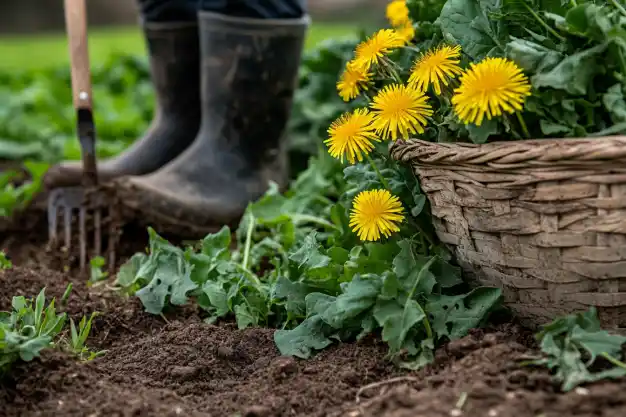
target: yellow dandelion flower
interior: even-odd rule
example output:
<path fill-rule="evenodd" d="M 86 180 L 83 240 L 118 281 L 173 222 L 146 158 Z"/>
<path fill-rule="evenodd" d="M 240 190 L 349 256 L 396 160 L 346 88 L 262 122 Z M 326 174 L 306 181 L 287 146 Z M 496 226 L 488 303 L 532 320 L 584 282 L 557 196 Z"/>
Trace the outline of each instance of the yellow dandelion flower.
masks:
<path fill-rule="evenodd" d="M 354 164 L 355 160 L 362 161 L 364 155 L 370 154 L 374 147 L 373 142 L 381 142 L 375 133 L 372 124 L 375 117 L 366 109 L 357 109 L 351 113 L 345 113 L 332 123 L 328 131 L 330 137 L 323 142 L 329 147 L 329 154 L 335 158 L 339 159 L 343 162 L 345 156 L 350 163 Z"/>
<path fill-rule="evenodd" d="M 387 4 L 386 11 L 386 16 L 392 26 L 396 27 L 404 25 L 409 20 L 409 10 L 406 4 L 406 0 L 394 0 Z"/>
<path fill-rule="evenodd" d="M 404 219 L 402 206 L 397 196 L 392 195 L 387 189 L 378 189 L 376 190 L 364 191 L 360 193 L 355 197 L 350 215 L 350 220 L 349 225 L 362 241 L 376 241 L 380 239 L 382 235 L 389 237 L 392 233 L 400 230 L 397 223 L 401 223 Z"/>
<path fill-rule="evenodd" d="M 527 78 L 515 63 L 507 59 L 490 57 L 477 64 L 471 64 L 470 68 L 460 78 L 460 86 L 456 89 L 452 101 L 455 111 L 464 124 L 473 123 L 480 126 L 486 114 L 488 119 L 502 115 L 503 110 L 509 113 L 522 110 L 525 97 L 530 95 L 531 86 Z"/>
<path fill-rule="evenodd" d="M 372 75 L 368 71 L 358 67 L 352 61 L 347 64 L 345 69 L 337 83 L 337 91 L 342 99 L 347 102 L 357 97 L 361 91 L 367 91 L 368 87 L 368 83 Z"/>
<path fill-rule="evenodd" d="M 411 22 L 407 22 L 402 26 L 395 28 L 395 30 L 398 36 L 402 39 L 405 44 L 408 44 L 412 42 L 415 37 L 415 30 Z"/>
<path fill-rule="evenodd" d="M 404 40 L 400 38 L 395 30 L 391 29 L 381 29 L 369 38 L 357 45 L 355 52 L 354 64 L 363 70 L 368 71 L 372 65 L 378 64 L 383 56 L 395 49 L 404 46 Z"/>
<path fill-rule="evenodd" d="M 392 84 L 384 87 L 373 99 L 370 105 L 375 116 L 375 120 L 373 125 L 377 133 L 384 138 L 390 138 L 395 141 L 399 136 L 406 140 L 411 133 L 424 133 L 424 127 L 427 123 L 427 118 L 433 114 L 433 109 L 427 101 L 426 95 L 414 87 L 398 84 Z"/>
<path fill-rule="evenodd" d="M 441 95 L 441 83 L 448 86 L 448 79 L 451 79 L 462 73 L 459 59 L 461 50 L 460 46 L 451 47 L 446 45 L 432 49 L 421 55 L 415 62 L 412 68 L 408 83 L 412 86 L 416 86 L 421 91 L 427 91 L 428 87 L 432 84 L 435 94 Z"/>

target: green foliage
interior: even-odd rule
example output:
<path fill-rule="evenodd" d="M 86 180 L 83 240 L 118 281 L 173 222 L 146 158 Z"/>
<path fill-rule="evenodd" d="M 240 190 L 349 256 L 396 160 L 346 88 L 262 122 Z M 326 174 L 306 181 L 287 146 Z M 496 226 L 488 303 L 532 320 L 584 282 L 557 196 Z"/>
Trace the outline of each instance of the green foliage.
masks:
<path fill-rule="evenodd" d="M 6 372 L 12 364 L 18 360 L 30 361 L 39 356 L 41 350 L 52 346 L 54 338 L 59 335 L 65 325 L 66 313 L 57 314 L 54 299 L 46 306 L 45 301 L 45 287 L 40 292 L 34 301 L 21 296 L 12 297 L 12 312 L 0 312 L 0 373 Z"/>
<path fill-rule="evenodd" d="M 309 357 L 313 350 L 330 345 L 332 339 L 347 340 L 364 336 L 380 329 L 383 339 L 389 345 L 389 357 L 402 366 L 414 369 L 431 362 L 433 358 L 433 349 L 442 342 L 464 336 L 468 330 L 480 325 L 486 314 L 498 301 L 500 294 L 498 289 L 480 288 L 460 296 L 443 296 L 443 287 L 432 272 L 441 261 L 436 257 L 415 256 L 409 240 L 401 240 L 382 249 L 377 243 L 365 250 L 359 250 L 359 255 L 351 257 L 356 267 L 351 280 L 340 284 L 341 290 L 334 295 L 317 292 L 300 294 L 301 302 L 306 308 L 306 319 L 292 330 L 278 330 L 275 334 L 275 341 L 281 353 L 305 358 Z M 381 273 L 365 273 L 373 262 L 379 264 Z M 382 256 L 398 253 L 391 260 L 393 270 L 383 271 L 389 264 L 389 259 Z M 454 280 L 460 283 L 460 278 L 455 275 Z"/>
<path fill-rule="evenodd" d="M 90 278 L 87 284 L 90 286 L 106 280 L 109 276 L 107 272 L 103 271 L 103 268 L 106 264 L 106 259 L 101 256 L 96 256 L 90 260 Z"/>
<path fill-rule="evenodd" d="M 407 0 L 416 35 L 412 44 L 389 55 L 397 73 L 393 77 L 380 71 L 374 77 L 374 88 L 367 91 L 371 95 L 390 82 L 406 82 L 413 64 L 418 56 L 434 47 L 444 44 L 459 44 L 462 49 L 460 67 L 465 68 L 488 57 L 505 57 L 514 61 L 528 77 L 532 85 L 532 95 L 528 97 L 519 118 L 509 113 L 483 122 L 481 126 L 461 123 L 451 104 L 454 89 L 460 85 L 458 79 L 453 80 L 443 94 L 435 95 L 429 90 L 429 101 L 435 111 L 420 139 L 438 142 L 465 142 L 484 143 L 488 141 L 536 138 L 555 138 L 582 137 L 621 134 L 626 131 L 626 101 L 623 96 L 626 89 L 626 9 L 614 1 L 492 0 L 448 0 L 444 3 L 436 0 Z M 353 105 L 367 106 L 360 97 Z"/>
<path fill-rule="evenodd" d="M 562 385 L 562 391 L 568 391 L 583 383 L 592 382 L 608 378 L 618 378 L 626 376 L 626 364 L 615 358 L 622 356 L 622 346 L 626 341 L 626 337 L 612 334 L 600 328 L 600 323 L 594 307 L 586 312 L 575 314 L 559 318 L 544 327 L 537 337 L 540 342 L 542 352 L 547 357 L 528 363 L 534 365 L 546 366 L 554 372 L 555 377 Z M 604 367 L 599 370 L 593 371 L 594 366 L 599 358 L 615 366 L 610 368 Z"/>
<path fill-rule="evenodd" d="M 290 139 L 294 149 L 306 151 L 310 154 L 316 154 L 321 146 L 319 142 L 311 140 L 326 136 L 326 132 L 330 123 L 342 113 L 354 107 L 357 103 L 346 103 L 337 95 L 336 84 L 339 76 L 345 67 L 345 63 L 351 59 L 355 47 L 364 35 L 359 36 L 349 36 L 338 39 L 329 39 L 320 43 L 318 47 L 305 52 L 299 72 L 299 88 L 295 93 L 292 113 L 289 124 L 291 134 Z"/>
<path fill-rule="evenodd" d="M 75 133 L 75 113 L 72 107 L 69 66 L 60 68 L 0 73 L 0 159 L 21 160 L 30 159 L 51 163 L 64 159 L 80 159 L 80 149 Z M 116 154 L 133 142 L 146 128 L 153 110 L 153 89 L 149 79 L 147 60 L 130 56 L 113 56 L 105 63 L 93 68 L 92 75 L 94 94 L 97 109 L 95 113 L 98 138 L 98 156 L 104 157 Z"/>
<path fill-rule="evenodd" d="M 26 206 L 41 186 L 41 179 L 50 164 L 65 159 L 80 160 L 80 148 L 75 132 L 75 112 L 72 107 L 69 67 L 41 70 L 0 72 L 0 160 L 28 161 L 24 164 L 25 171 L 9 169 L 0 172 L 0 216 L 7 217 Z M 105 157 L 117 154 L 133 142 L 147 126 L 153 110 L 153 90 L 150 83 L 147 62 L 143 59 L 127 56 L 114 56 L 106 63 L 93 69 L 92 76 L 97 109 L 95 113 L 98 138 L 98 156 Z"/>
<path fill-rule="evenodd" d="M 266 326 L 277 328 L 274 341 L 282 354 L 306 357 L 338 340 L 353 340 L 372 333 L 380 333 L 389 346 L 389 357 L 400 365 L 415 368 L 432 361 L 434 348 L 446 340 L 463 336 L 469 328 L 480 325 L 500 299 L 499 289 L 481 288 L 463 294 L 459 269 L 449 263 L 450 255 L 434 243 L 427 202 L 414 175 L 385 156 L 386 150 L 382 144 L 372 155 L 375 164 L 394 194 L 400 197 L 412 220 L 401 232 L 382 242 L 361 243 L 349 227 L 349 212 L 354 196 L 362 191 L 382 187 L 380 178 L 371 165 L 344 166 L 328 155 L 322 142 L 331 121 L 355 105 L 345 103 L 336 95 L 336 82 L 359 39 L 355 38 L 326 43 L 306 54 L 301 71 L 301 87 L 297 94 L 291 131 L 300 133 L 318 154 L 294 180 L 285 195 L 272 185 L 263 197 L 249 206 L 237 230 L 233 232 L 226 227 L 195 244 L 180 248 L 172 245 L 150 228 L 148 252 L 135 254 L 121 269 L 116 278 L 116 285 L 139 298 L 148 312 L 158 314 L 174 306 L 195 302 L 206 312 L 208 323 L 233 316 L 239 327 Z"/>
<path fill-rule="evenodd" d="M 273 284 L 281 282 L 281 275 L 298 274 L 297 263 L 318 262 L 317 273 L 321 275 L 325 267 L 330 268 L 329 260 L 320 254 L 304 253 L 307 245 L 313 245 L 307 237 L 319 228 L 321 236 L 332 236 L 345 228 L 345 209 L 328 206 L 334 190 L 332 178 L 341 174 L 340 166 L 328 158 L 314 163 L 294 181 L 300 192 L 289 191 L 281 196 L 273 186 L 262 199 L 250 205 L 234 238 L 238 249 L 231 253 L 233 235 L 227 227 L 215 234 L 208 236 L 196 245 L 182 249 L 171 245 L 150 228 L 150 246 L 148 254 L 140 253 L 133 256 L 120 270 L 116 279 L 116 284 L 139 297 L 149 313 L 158 314 L 169 304 L 178 305 L 186 303 L 191 293 L 210 314 L 212 321 L 232 313 L 243 328 L 249 325 L 271 325 L 281 318 L 272 309 L 274 302 L 272 295 Z M 323 287 L 324 282 L 319 275 L 316 280 Z M 268 267 L 277 268 L 268 273 Z M 295 260 L 288 259 L 294 253 Z"/>
<path fill-rule="evenodd" d="M 57 313 L 54 297 L 46 306 L 45 288 L 43 288 L 34 300 L 23 296 L 15 296 L 12 300 L 12 311 L 0 311 L 0 375 L 7 372 L 17 360 L 30 361 L 39 356 L 42 350 L 59 345 L 66 346 L 83 360 L 88 360 L 100 355 L 105 352 L 93 353 L 84 345 L 89 334 L 94 314 L 88 319 L 83 317 L 77 330 L 71 318 L 71 339 L 69 343 L 63 343 L 62 333 L 66 329 L 67 313 Z M 66 302 L 71 290 L 71 283 L 67 288 L 61 300 L 62 305 Z"/>
<path fill-rule="evenodd" d="M 407 0 L 406 3 L 409 10 L 409 18 L 414 22 L 434 22 L 438 17 L 446 1 L 447 0 Z"/>
<path fill-rule="evenodd" d="M 505 56 L 516 62 L 530 79 L 533 87 L 532 96 L 528 98 L 523 115 L 532 138 L 555 137 L 578 137 L 623 134 L 626 130 L 626 102 L 624 98 L 626 67 L 626 23 L 624 9 L 616 6 L 616 2 L 598 1 L 583 2 L 531 0 L 447 0 L 439 18 L 443 39 L 460 44 L 464 53 L 474 60 L 479 60 L 487 56 Z M 454 133 L 438 131 L 437 138 L 458 135 L 454 140 L 464 139 L 483 144 L 487 139 L 500 140 L 505 136 L 516 139 L 526 138 L 523 130 L 516 120 L 500 118 L 481 128 L 474 127 L 466 128 L 451 124 L 446 128 Z"/>
<path fill-rule="evenodd" d="M 45 163 L 29 161 L 24 163 L 24 170 L 9 170 L 0 172 L 0 217 L 9 217 L 17 210 L 22 209 L 30 203 L 35 194 L 40 188 L 43 175 L 49 166 Z"/>
<path fill-rule="evenodd" d="M 116 284 L 139 297 L 148 313 L 159 314 L 170 305 L 182 305 L 192 298 L 208 313 L 208 322 L 233 315 L 239 327 L 266 326 L 282 328 L 275 333 L 276 344 L 282 354 L 308 357 L 316 350 L 328 346 L 333 339 L 350 340 L 378 331 L 389 345 L 391 357 L 405 366 L 415 367 L 431 362 L 433 348 L 442 342 L 464 336 L 469 329 L 480 325 L 490 310 L 499 300 L 500 293 L 498 289 L 480 288 L 463 295 L 446 295 L 446 290 L 461 283 L 460 272 L 437 256 L 423 256 L 415 254 L 416 246 L 410 239 L 391 239 L 387 242 L 356 245 L 346 235 L 340 221 L 328 224 L 311 219 L 322 229 L 309 231 L 302 239 L 292 239 L 310 227 L 294 225 L 298 218 L 277 210 L 272 218 L 247 218 L 246 240 L 236 251 L 231 252 L 231 231 L 225 226 L 220 232 L 206 237 L 199 245 L 182 248 L 174 247 L 150 229 L 150 249 L 147 254 L 137 253 L 119 272 Z M 345 216 L 345 209 L 339 204 L 332 206 L 338 220 Z M 248 216 L 255 210 L 252 204 Z"/>
<path fill-rule="evenodd" d="M 0 251 L 0 269 L 10 269 L 14 266 L 13 265 L 11 261 L 6 254 L 2 251 Z"/>

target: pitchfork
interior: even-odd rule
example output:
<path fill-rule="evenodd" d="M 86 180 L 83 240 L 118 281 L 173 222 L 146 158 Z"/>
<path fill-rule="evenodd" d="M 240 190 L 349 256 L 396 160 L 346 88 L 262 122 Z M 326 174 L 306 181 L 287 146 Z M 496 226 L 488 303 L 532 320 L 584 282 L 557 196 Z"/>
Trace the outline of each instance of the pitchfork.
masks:
<path fill-rule="evenodd" d="M 93 238 L 94 248 L 92 256 L 101 256 L 103 214 L 104 208 L 110 208 L 106 194 L 98 189 L 98 178 L 96 162 L 95 127 L 92 109 L 92 93 L 87 34 L 86 0 L 64 0 L 66 26 L 69 44 L 71 67 L 71 80 L 74 106 L 76 110 L 77 124 L 77 131 L 80 143 L 83 169 L 82 186 L 58 188 L 51 191 L 48 202 L 49 241 L 52 247 L 58 244 L 58 223 L 61 216 L 65 250 L 69 251 L 72 246 L 72 228 L 76 211 L 78 214 L 78 242 L 80 250 L 80 268 L 84 269 L 87 264 L 88 219 L 93 222 Z M 113 266 L 115 261 L 114 242 L 114 222 L 108 219 L 110 228 L 108 249 L 109 267 Z"/>

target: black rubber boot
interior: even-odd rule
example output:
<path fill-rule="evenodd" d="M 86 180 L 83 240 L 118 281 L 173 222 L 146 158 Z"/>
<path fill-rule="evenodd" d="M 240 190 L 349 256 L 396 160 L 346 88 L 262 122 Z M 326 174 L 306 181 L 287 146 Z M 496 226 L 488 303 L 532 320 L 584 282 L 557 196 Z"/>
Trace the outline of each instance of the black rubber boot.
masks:
<path fill-rule="evenodd" d="M 199 12 L 202 65 L 202 122 L 200 131 L 194 143 L 176 159 L 155 173 L 141 177 L 122 178 L 115 182 L 123 205 L 136 210 L 141 219 L 163 231 L 182 233 L 191 238 L 215 231 L 224 225 L 236 226 L 249 202 L 257 199 L 266 192 L 271 180 L 284 188 L 288 182 L 285 128 L 290 115 L 302 50 L 309 21 L 308 16 L 297 19 L 258 19 L 231 17 L 209 12 Z"/>
<path fill-rule="evenodd" d="M 201 117 L 200 94 L 200 77 L 199 73 L 200 61 L 198 27 L 197 22 L 157 23 L 144 23 L 143 28 L 150 58 L 151 78 L 155 89 L 156 99 L 155 114 L 151 125 L 146 134 L 119 156 L 98 163 L 100 181 L 105 182 L 120 176 L 131 175 L 142 175 L 155 171 L 176 157 L 193 142 L 199 129 Z M 48 188 L 76 185 L 80 185 L 82 168 L 80 162 L 64 162 L 51 168 L 46 174 L 45 183 Z"/>

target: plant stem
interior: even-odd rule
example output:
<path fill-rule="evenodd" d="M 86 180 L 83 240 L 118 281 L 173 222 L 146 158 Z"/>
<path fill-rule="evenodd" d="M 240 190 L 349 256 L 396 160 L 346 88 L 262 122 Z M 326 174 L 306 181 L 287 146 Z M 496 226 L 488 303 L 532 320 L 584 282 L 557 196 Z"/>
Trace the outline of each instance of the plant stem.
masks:
<path fill-rule="evenodd" d="M 624 369 L 626 369 L 626 363 L 623 362 L 613 357 L 606 352 L 603 352 L 602 354 L 601 352 L 601 356 L 608 360 L 608 361 L 614 365 Z"/>
<path fill-rule="evenodd" d="M 324 219 L 311 215 L 303 214 L 292 214 L 291 216 L 294 221 L 299 222 L 304 222 L 313 223 L 325 227 L 340 231 L 340 229 L 335 225 L 329 222 Z"/>
<path fill-rule="evenodd" d="M 626 61 L 624 57 L 623 50 L 620 46 L 616 45 L 619 59 L 620 67 L 622 71 L 622 74 L 626 74 Z"/>
<path fill-rule="evenodd" d="M 520 111 L 516 112 L 516 115 L 519 122 L 522 130 L 526 138 L 526 139 L 530 139 L 531 137 L 526 124 L 521 113 Z"/>
<path fill-rule="evenodd" d="M 416 278 L 414 282 L 406 302 L 405 303 L 404 311 L 406 311 L 409 303 L 414 297 L 417 286 L 426 272 L 438 257 L 434 255 L 421 269 Z M 428 338 L 431 339 L 433 338 L 433 332 L 425 312 L 419 303 L 416 300 L 416 305 L 424 316 L 423 322 Z"/>
<path fill-rule="evenodd" d="M 455 82 L 454 78 L 453 80 L 452 78 L 449 83 L 447 85 L 445 84 L 444 83 L 441 87 L 441 95 L 437 97 L 440 99 L 447 99 L 449 95 L 450 99 L 454 96 L 454 90 L 455 86 L 451 84 Z"/>
<path fill-rule="evenodd" d="M 239 287 L 241 286 L 241 282 L 247 278 L 250 282 L 251 281 L 258 292 L 263 295 L 266 295 L 266 292 L 263 287 L 263 284 L 257 276 L 253 272 L 246 268 L 244 268 L 240 265 L 235 267 L 237 267 L 243 274 L 240 279 L 237 285 Z"/>
<path fill-rule="evenodd" d="M 246 268 L 241 267 L 241 272 L 243 272 L 245 276 L 251 280 L 254 284 L 259 293 L 264 294 L 265 292 L 262 287 L 262 283 L 255 273 L 250 270 Z"/>
<path fill-rule="evenodd" d="M 369 154 L 365 154 L 365 156 L 368 161 L 376 173 L 380 181 L 385 188 L 391 192 L 391 190 L 386 180 L 379 170 L 378 168 Z"/>
<path fill-rule="evenodd" d="M 387 72 L 390 77 L 398 84 L 402 84 L 402 81 L 397 72 L 393 66 L 393 61 L 388 60 L 388 58 L 384 57 L 383 57 L 380 62 Z"/>
<path fill-rule="evenodd" d="M 331 206 L 335 204 L 333 201 L 326 197 L 322 195 L 318 195 L 314 197 L 314 200 L 322 204 Z"/>
<path fill-rule="evenodd" d="M 435 246 L 435 240 L 432 236 L 425 232 L 423 228 L 421 226 L 417 221 L 417 220 L 411 217 L 408 217 L 409 221 L 410 224 L 417 229 L 420 234 L 420 236 L 426 239 L 430 246 Z M 416 175 L 414 171 L 411 169 L 410 171 L 413 177 L 417 184 L 420 184 L 419 179 Z M 394 160 L 394 162 L 398 162 L 396 161 Z"/>
<path fill-rule="evenodd" d="M 252 238 L 252 232 L 255 226 L 256 221 L 254 216 L 249 212 L 249 218 L 250 216 L 248 227 L 246 234 L 246 238 L 242 263 L 243 270 L 248 270 L 248 264 Z"/>
<path fill-rule="evenodd" d="M 434 340 L 433 336 L 433 332 L 428 319 L 425 312 L 419 303 L 415 302 L 421 312 L 425 316 L 423 320 L 422 321 L 428 338 Z"/>
<path fill-rule="evenodd" d="M 625 16 L 626 16 L 626 9 L 616 0 L 611 0 L 611 1 L 615 7 L 619 12 Z"/>
<path fill-rule="evenodd" d="M 528 11 L 548 32 L 561 41 L 565 41 L 565 38 L 560 35 L 541 18 L 525 1 L 522 1 L 522 3 L 526 8 Z"/>
<path fill-rule="evenodd" d="M 576 0 L 570 0 L 570 3 L 572 7 L 577 7 L 577 3 Z"/>

